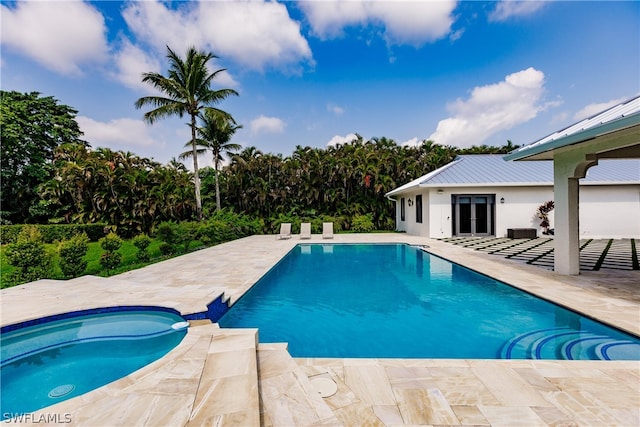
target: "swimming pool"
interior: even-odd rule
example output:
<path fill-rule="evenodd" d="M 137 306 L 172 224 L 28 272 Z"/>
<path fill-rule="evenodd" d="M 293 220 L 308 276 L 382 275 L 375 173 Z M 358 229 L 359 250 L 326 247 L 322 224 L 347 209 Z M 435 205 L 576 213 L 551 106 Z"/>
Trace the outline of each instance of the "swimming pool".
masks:
<path fill-rule="evenodd" d="M 219 320 L 220 327 L 259 327 L 260 342 L 288 342 L 293 357 L 450 358 L 575 359 L 640 359 L 640 339 L 632 336 L 458 265 L 429 254 L 418 248 L 403 244 L 302 244 L 297 246 L 274 267 Z"/>
<path fill-rule="evenodd" d="M 118 307 L 112 311 L 88 314 L 66 313 L 56 320 L 47 319 L 22 325 L 3 327 L 0 352 L 1 388 L 0 404 L 3 421 L 21 414 L 28 413 L 82 394 L 123 377 L 160 358 L 177 345 L 185 336 L 188 323 L 175 312 L 159 308 L 133 309 Z"/>

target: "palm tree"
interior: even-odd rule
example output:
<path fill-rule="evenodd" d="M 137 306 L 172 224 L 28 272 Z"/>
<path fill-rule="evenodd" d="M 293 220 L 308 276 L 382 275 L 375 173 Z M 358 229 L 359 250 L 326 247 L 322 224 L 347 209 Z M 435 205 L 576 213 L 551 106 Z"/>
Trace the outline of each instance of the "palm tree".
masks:
<path fill-rule="evenodd" d="M 138 109 L 149 104 L 155 108 L 145 113 L 143 118 L 149 123 L 153 123 L 159 119 L 176 115 L 182 118 L 185 114 L 190 116 L 191 141 L 194 172 L 196 211 L 198 219 L 202 220 L 202 208 L 201 204 L 196 135 L 196 118 L 206 106 L 230 118 L 228 113 L 211 107 L 231 95 L 239 95 L 234 89 L 223 89 L 215 90 L 211 88 L 211 83 L 216 76 L 226 70 L 220 69 L 210 73 L 207 67 L 207 62 L 218 57 L 211 53 L 196 50 L 194 46 L 188 49 L 184 60 L 175 53 L 167 46 L 169 63 L 168 76 L 151 72 L 143 74 L 142 82 L 148 83 L 167 96 L 146 96 L 138 99 L 135 104 Z"/>
<path fill-rule="evenodd" d="M 222 160 L 224 162 L 224 154 L 229 156 L 242 149 L 241 145 L 229 142 L 232 136 L 243 125 L 237 125 L 234 119 L 213 109 L 205 109 L 204 114 L 201 114 L 202 126 L 196 129 L 199 137 L 197 140 L 198 149 L 184 152 L 180 154 L 179 159 L 183 159 L 197 155 L 203 154 L 207 151 L 211 151 L 213 155 L 213 159 L 215 174 L 216 211 L 220 211 L 221 207 L 219 180 L 219 172 Z M 189 142 L 184 146 L 190 146 Z"/>

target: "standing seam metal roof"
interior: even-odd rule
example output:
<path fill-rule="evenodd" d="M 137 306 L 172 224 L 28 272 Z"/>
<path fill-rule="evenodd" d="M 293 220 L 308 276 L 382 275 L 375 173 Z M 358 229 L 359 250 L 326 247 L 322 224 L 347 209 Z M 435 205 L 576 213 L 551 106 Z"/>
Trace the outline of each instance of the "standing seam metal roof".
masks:
<path fill-rule="evenodd" d="M 549 160 L 533 162 L 513 162 L 505 161 L 502 155 L 488 154 L 486 155 L 460 155 L 452 162 L 442 167 L 387 193 L 388 196 L 400 193 L 412 188 L 440 186 L 491 185 L 499 186 L 512 185 L 532 186 L 537 185 L 553 185 L 553 161 Z M 598 165 L 589 169 L 585 178 L 581 180 L 581 184 L 640 184 L 640 159 L 607 159 L 599 161 Z"/>

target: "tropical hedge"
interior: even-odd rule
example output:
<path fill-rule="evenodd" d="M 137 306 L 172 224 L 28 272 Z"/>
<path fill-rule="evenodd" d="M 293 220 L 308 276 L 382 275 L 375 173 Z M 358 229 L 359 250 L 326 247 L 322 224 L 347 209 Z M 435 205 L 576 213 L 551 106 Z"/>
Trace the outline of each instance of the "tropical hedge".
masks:
<path fill-rule="evenodd" d="M 2 245 L 2 268 L 0 272 L 0 286 L 4 288 L 40 279 L 68 279 L 86 274 L 107 276 L 163 260 L 170 256 L 178 255 L 244 237 L 261 232 L 264 226 L 263 221 L 227 210 L 212 213 L 206 221 L 163 222 L 156 228 L 151 236 L 141 234 L 129 239 L 123 239 L 112 231 L 97 242 L 90 242 L 85 233 L 76 234 L 66 239 L 45 243 L 40 230 L 46 227 L 33 225 L 24 225 L 15 242 Z"/>
<path fill-rule="evenodd" d="M 68 239 L 80 234 L 85 234 L 89 240 L 93 242 L 97 241 L 105 235 L 105 229 L 109 228 L 107 224 L 99 223 L 93 224 L 46 224 L 28 225 L 36 227 L 40 234 L 43 243 L 51 243 Z M 4 244 L 14 243 L 24 228 L 29 226 L 25 224 L 19 224 L 15 225 L 0 225 L 0 241 Z"/>

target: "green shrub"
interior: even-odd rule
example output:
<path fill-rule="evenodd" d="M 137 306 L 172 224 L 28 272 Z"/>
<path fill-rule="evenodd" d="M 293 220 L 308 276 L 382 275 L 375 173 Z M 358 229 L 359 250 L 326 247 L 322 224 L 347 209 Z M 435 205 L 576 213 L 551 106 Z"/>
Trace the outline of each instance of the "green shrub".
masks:
<path fill-rule="evenodd" d="M 292 223 L 292 233 L 298 232 L 300 228 L 301 218 L 293 214 L 284 214 L 280 213 L 277 217 L 271 217 L 267 220 L 269 225 L 266 231 L 268 233 L 274 234 L 279 233 L 281 224 L 284 223 Z"/>
<path fill-rule="evenodd" d="M 182 222 L 174 226 L 175 228 L 176 242 L 182 245 L 183 252 L 188 252 L 191 244 L 196 238 L 196 233 L 198 226 L 198 222 Z"/>
<path fill-rule="evenodd" d="M 176 228 L 176 224 L 171 221 L 165 221 L 157 225 L 155 229 L 155 236 L 162 241 L 167 243 L 172 244 L 176 243 L 177 237 Z"/>
<path fill-rule="evenodd" d="M 105 252 L 101 255 L 100 259 L 100 263 L 105 269 L 109 271 L 113 269 L 119 265 L 121 261 L 121 255 L 117 251 L 121 247 L 122 243 L 122 239 L 115 233 L 112 232 L 100 240 L 100 244 L 102 248 Z"/>
<path fill-rule="evenodd" d="M 238 214 L 230 210 L 226 210 L 222 210 L 217 212 L 209 219 L 213 221 L 219 221 L 219 223 L 226 223 L 225 228 L 229 229 L 227 236 L 224 241 L 232 240 L 250 235 L 261 233 L 264 226 L 264 221 L 261 219 L 255 218 L 242 214 Z"/>
<path fill-rule="evenodd" d="M 106 236 L 100 239 L 100 244 L 102 248 L 106 251 L 111 252 L 115 252 L 121 247 L 122 243 L 122 239 L 115 233 L 111 232 Z"/>
<path fill-rule="evenodd" d="M 144 262 L 150 260 L 150 253 L 148 252 L 148 248 L 151 243 L 151 240 L 149 236 L 145 234 L 140 234 L 133 238 L 132 241 L 133 245 L 137 248 L 136 257 L 138 260 Z"/>
<path fill-rule="evenodd" d="M 370 232 L 375 230 L 375 227 L 373 223 L 373 214 L 366 214 L 364 215 L 355 215 L 352 219 L 351 229 L 356 232 Z"/>
<path fill-rule="evenodd" d="M 396 229 L 395 220 L 392 218 L 388 217 L 383 220 L 383 230 L 392 231 Z"/>
<path fill-rule="evenodd" d="M 262 233 L 264 227 L 264 223 L 261 219 L 253 218 L 243 214 L 239 214 L 227 209 L 223 209 L 214 213 L 207 221 L 207 225 L 213 228 L 213 234 L 214 238 L 212 243 L 216 244 L 244 237 L 255 234 Z"/>
<path fill-rule="evenodd" d="M 0 243 L 5 244 L 16 243 L 18 236 L 23 229 L 23 225 L 2 225 L 0 228 Z"/>
<path fill-rule="evenodd" d="M 317 234 L 322 233 L 323 229 L 323 222 L 330 222 L 334 224 L 334 232 L 338 232 L 344 230 L 347 223 L 345 217 L 339 216 L 322 215 L 317 217 L 313 218 L 305 222 L 311 222 L 312 233 Z"/>
<path fill-rule="evenodd" d="M 231 223 L 224 220 L 216 219 L 210 219 L 199 226 L 197 230 L 197 235 L 200 241 L 207 245 L 213 245 L 232 240 L 238 237 L 242 237 L 243 233 L 239 230 Z"/>
<path fill-rule="evenodd" d="M 104 268 L 109 271 L 114 269 L 121 263 L 122 255 L 117 252 L 111 252 L 107 251 L 102 253 L 100 257 L 100 265 Z"/>
<path fill-rule="evenodd" d="M 166 255 L 172 254 L 178 252 L 181 245 L 183 252 L 188 252 L 191 244 L 195 240 L 196 240 L 198 228 L 200 223 L 187 221 L 179 223 L 177 223 L 170 221 L 165 221 L 158 225 L 155 230 L 155 235 L 157 238 L 171 246 L 171 252 L 163 253 Z M 169 252 L 169 247 L 164 244 L 164 250 Z"/>
<path fill-rule="evenodd" d="M 207 220 L 200 222 L 187 221 L 179 223 L 167 221 L 159 224 L 154 231 L 155 237 L 167 244 L 160 247 L 164 255 L 175 254 L 180 247 L 185 252 L 189 251 L 193 242 L 198 241 L 207 246 L 213 245 L 262 232 L 264 225 L 264 221 L 241 214 L 237 214 L 230 210 L 223 209 L 209 215 Z"/>
<path fill-rule="evenodd" d="M 159 249 L 162 255 L 167 256 L 173 255 L 176 251 L 174 245 L 171 244 L 166 242 L 162 242 L 159 247 Z"/>
<path fill-rule="evenodd" d="M 27 225 L 30 227 L 35 227 L 41 232 L 41 238 L 43 243 L 52 243 L 58 241 L 67 240 L 76 235 L 85 233 L 91 242 L 97 241 L 105 235 L 104 229 L 108 227 L 104 224 L 58 224 L 52 225 Z M 14 243 L 22 230 L 26 225 L 2 225 L 0 228 L 0 239 L 3 244 Z"/>
<path fill-rule="evenodd" d="M 41 279 L 51 277 L 52 271 L 52 254 L 48 253 L 42 241 L 42 237 L 37 227 L 33 226 L 24 226 L 16 239 L 16 242 L 8 245 L 5 253 L 9 263 L 16 268 L 12 273 L 2 278 L 3 283 L 2 287 L 8 287 Z"/>
<path fill-rule="evenodd" d="M 88 246 L 89 240 L 86 234 L 82 233 L 60 243 L 59 250 L 59 264 L 63 274 L 68 278 L 75 278 L 83 274 L 87 266 L 87 262 L 84 258 L 88 250 Z"/>

